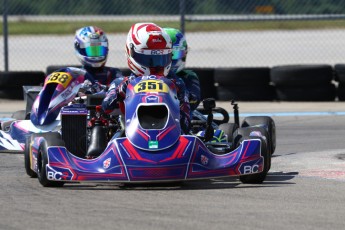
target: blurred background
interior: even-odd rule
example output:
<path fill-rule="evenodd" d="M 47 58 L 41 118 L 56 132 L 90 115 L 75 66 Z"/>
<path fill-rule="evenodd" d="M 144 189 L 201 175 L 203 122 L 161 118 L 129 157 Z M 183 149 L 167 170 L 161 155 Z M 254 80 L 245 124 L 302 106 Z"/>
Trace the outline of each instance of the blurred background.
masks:
<path fill-rule="evenodd" d="M 73 43 L 75 30 L 83 26 L 92 25 L 100 27 L 107 33 L 110 45 L 110 52 L 107 65 L 122 68 L 127 68 L 124 52 L 126 35 L 131 25 L 137 22 L 154 22 L 163 27 L 173 27 L 178 28 L 185 33 L 190 49 L 187 60 L 187 67 L 207 67 L 211 68 L 228 67 L 267 66 L 294 64 L 327 64 L 332 65 L 343 62 L 345 58 L 345 0 L 207 0 L 97 0 L 37 0 L 33 1 L 23 0 L 1 0 L 1 43 L 0 71 L 45 71 L 48 65 L 79 65 L 74 53 Z"/>

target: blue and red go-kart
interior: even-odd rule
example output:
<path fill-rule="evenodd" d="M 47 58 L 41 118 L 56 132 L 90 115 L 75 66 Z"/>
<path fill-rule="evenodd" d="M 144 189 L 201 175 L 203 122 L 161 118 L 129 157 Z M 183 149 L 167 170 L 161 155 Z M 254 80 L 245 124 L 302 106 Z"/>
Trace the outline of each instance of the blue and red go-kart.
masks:
<path fill-rule="evenodd" d="M 31 111 L 21 110 L 15 112 L 11 118 L 0 118 L 0 152 L 23 152 L 26 138 L 27 137 L 34 133 L 59 132 L 61 128 L 60 112 L 61 108 L 74 100 L 82 85 L 85 79 L 85 70 L 70 67 L 71 73 L 63 72 L 55 72 L 46 77 L 43 88 L 33 103 Z"/>
<path fill-rule="evenodd" d="M 275 148 L 275 129 L 273 120 L 269 117 L 246 117 L 239 128 L 238 110 L 235 104 L 234 109 L 236 123 L 215 124 L 212 113 L 215 108 L 214 100 L 205 100 L 203 110 L 207 117 L 203 119 L 200 112 L 196 112 L 193 133 L 187 135 L 181 134 L 179 104 L 174 85 L 169 79 L 152 76 L 146 76 L 134 79 L 128 86 L 127 96 L 124 102 L 125 116 L 102 114 L 98 106 L 94 112 L 94 107 L 81 102 L 63 106 L 59 114 L 61 127 L 60 132 L 33 133 L 27 138 L 24 151 L 26 173 L 32 177 L 38 177 L 39 182 L 44 186 L 61 186 L 67 182 L 114 182 L 129 183 L 175 181 L 180 181 L 234 176 L 238 176 L 243 183 L 259 183 L 263 182 L 270 167 L 271 156 Z M 43 108 L 35 104 L 37 114 L 31 114 L 31 118 L 42 117 L 39 121 L 49 119 L 43 115 L 50 112 L 49 107 Z M 214 128 L 222 130 L 227 138 L 224 142 L 214 142 Z M 36 103 L 42 103 L 46 99 L 41 99 Z M 62 84 L 56 80 L 56 87 Z M 49 96 L 47 101 L 55 100 Z M 53 88 L 49 94 L 54 94 Z"/>

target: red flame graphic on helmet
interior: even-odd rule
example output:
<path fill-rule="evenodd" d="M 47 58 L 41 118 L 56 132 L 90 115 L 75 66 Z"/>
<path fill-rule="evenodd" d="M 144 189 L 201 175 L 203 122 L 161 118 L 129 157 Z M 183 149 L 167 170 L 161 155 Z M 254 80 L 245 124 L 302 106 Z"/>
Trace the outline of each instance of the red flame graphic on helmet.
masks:
<path fill-rule="evenodd" d="M 138 35 L 138 32 L 143 28 L 145 28 L 146 32 L 151 33 L 156 33 L 154 34 L 150 34 L 147 42 L 146 43 L 147 47 L 150 49 L 165 49 L 167 44 L 165 38 L 161 35 L 162 29 L 156 25 L 154 24 L 143 24 L 139 26 L 138 27 L 135 32 L 135 25 L 132 26 L 131 31 L 132 29 L 132 34 L 131 34 L 133 42 L 137 45 L 141 44 L 141 42 L 137 39 Z"/>

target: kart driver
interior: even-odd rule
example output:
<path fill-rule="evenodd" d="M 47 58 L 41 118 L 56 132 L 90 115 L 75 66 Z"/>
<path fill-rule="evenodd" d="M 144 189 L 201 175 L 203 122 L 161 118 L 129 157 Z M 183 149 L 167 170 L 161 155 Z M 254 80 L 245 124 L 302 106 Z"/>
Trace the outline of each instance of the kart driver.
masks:
<path fill-rule="evenodd" d="M 105 66 L 107 59 L 109 48 L 108 38 L 105 33 L 101 28 L 94 26 L 88 26 L 76 30 L 74 43 L 75 55 L 82 65 L 82 69 L 86 70 L 88 76 L 84 77 L 87 79 L 91 79 L 94 81 L 85 80 L 82 87 L 85 91 L 86 94 L 93 94 L 98 93 L 102 91 L 106 92 L 106 89 L 115 78 L 122 77 L 122 73 L 119 69 Z"/>
<path fill-rule="evenodd" d="M 172 41 L 172 63 L 170 71 L 174 73 L 184 81 L 188 94 L 191 112 L 195 110 L 198 106 L 201 100 L 200 84 L 199 79 L 196 73 L 192 70 L 186 70 L 185 67 L 188 50 L 187 42 L 185 37 L 178 29 L 172 28 L 163 28 L 170 37 Z"/>
<path fill-rule="evenodd" d="M 124 100 L 128 83 L 137 76 L 142 76 L 155 75 L 167 77 L 173 81 L 177 88 L 177 95 L 180 102 L 180 120 L 181 128 L 184 133 L 189 133 L 191 124 L 190 119 L 190 107 L 188 97 L 188 93 L 186 90 L 185 85 L 182 79 L 176 76 L 174 72 L 170 71 L 172 60 L 172 43 L 168 34 L 160 27 L 153 23 L 136 23 L 131 27 L 127 36 L 126 47 L 126 53 L 128 66 L 132 73 L 129 77 L 117 78 L 112 82 L 104 100 L 103 99 L 102 107 L 104 111 L 109 112 L 116 108 L 117 102 Z M 151 50 L 158 51 L 152 54 Z"/>

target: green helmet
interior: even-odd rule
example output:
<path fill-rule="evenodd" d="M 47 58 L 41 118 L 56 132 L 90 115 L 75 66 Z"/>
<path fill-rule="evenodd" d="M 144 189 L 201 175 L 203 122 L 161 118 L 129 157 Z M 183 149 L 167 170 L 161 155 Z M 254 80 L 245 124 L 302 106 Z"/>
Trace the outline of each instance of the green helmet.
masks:
<path fill-rule="evenodd" d="M 176 73 L 184 69 L 188 50 L 187 42 L 184 35 L 177 29 L 173 28 L 163 28 L 165 31 L 170 37 L 172 41 L 172 50 L 173 48 L 172 55 L 173 53 L 172 59 L 172 63 L 171 70 L 175 72 Z"/>

